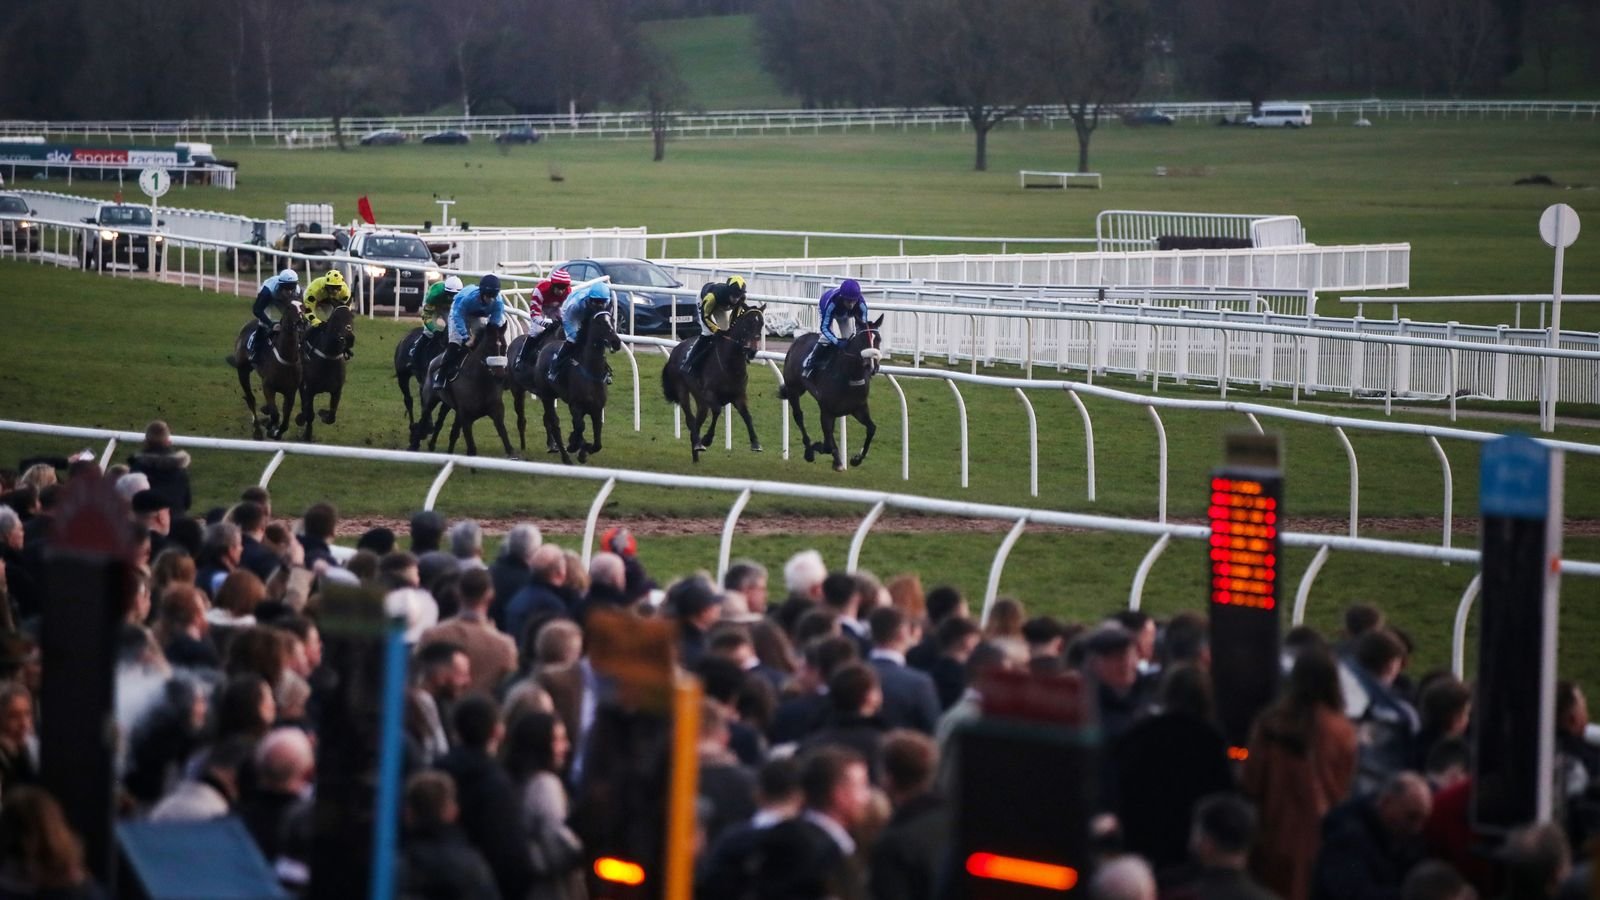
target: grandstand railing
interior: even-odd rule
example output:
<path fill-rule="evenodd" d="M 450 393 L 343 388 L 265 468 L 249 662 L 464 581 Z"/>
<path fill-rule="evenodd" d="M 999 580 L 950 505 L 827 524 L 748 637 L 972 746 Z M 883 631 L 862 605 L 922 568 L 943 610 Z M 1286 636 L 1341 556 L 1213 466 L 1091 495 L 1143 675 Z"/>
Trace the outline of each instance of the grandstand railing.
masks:
<path fill-rule="evenodd" d="M 950 500 L 905 494 L 773 481 L 701 477 L 687 480 L 676 474 L 598 467 L 573 467 L 547 463 L 331 445 L 293 444 L 195 436 L 173 435 L 174 447 L 262 454 L 270 457 L 258 482 L 265 488 L 287 456 L 436 467 L 438 471 L 423 502 L 423 509 L 433 509 L 444 486 L 457 467 L 601 483 L 586 517 L 582 553 L 586 565 L 594 549 L 598 518 L 606 500 L 617 484 L 718 492 L 735 497 L 725 519 L 716 566 L 719 583 L 728 568 L 739 517 L 749 499 L 758 495 L 850 504 L 867 509 L 849 545 L 846 568 L 855 571 L 861 548 L 873 525 L 887 509 L 1006 522 L 1013 525 L 992 558 L 984 595 L 983 620 L 993 608 L 1009 552 L 1028 525 L 1045 525 L 1156 538 L 1151 550 L 1140 561 L 1129 597 L 1130 609 L 1141 606 L 1144 581 L 1159 554 L 1173 539 L 1208 540 L 1211 532 L 1204 526 Z M 1302 623 L 1311 586 L 1330 550 L 1478 566 L 1481 554 L 1474 550 L 1396 541 L 1287 531 L 1281 537 L 1284 547 L 1317 548 L 1317 554 L 1297 588 L 1292 622 Z M 63 438 L 106 441 L 99 463 L 108 465 L 119 443 L 142 441 L 143 433 L 1 420 L 0 431 Z M 1464 659 L 1465 619 L 1479 582 L 1475 579 L 1460 602 L 1453 638 L 1453 659 Z M 1562 558 L 1558 569 L 1565 576 L 1600 578 L 1600 563 Z"/>

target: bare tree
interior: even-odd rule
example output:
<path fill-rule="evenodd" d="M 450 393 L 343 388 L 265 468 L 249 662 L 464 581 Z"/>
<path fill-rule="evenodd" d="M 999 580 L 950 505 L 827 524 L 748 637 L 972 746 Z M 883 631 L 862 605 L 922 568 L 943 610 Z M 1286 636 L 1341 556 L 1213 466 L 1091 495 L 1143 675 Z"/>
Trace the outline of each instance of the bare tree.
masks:
<path fill-rule="evenodd" d="M 1500 14 L 1489 0 L 1405 0 L 1399 5 L 1409 27 L 1414 54 L 1426 83 L 1453 96 L 1489 77 L 1500 49 Z"/>
<path fill-rule="evenodd" d="M 1022 112 L 1041 87 L 1030 71 L 1026 54 L 1017 49 L 1026 30 L 1040 24 L 1029 19 L 1034 7 L 1029 0 L 909 0 L 916 14 L 908 19 L 915 38 L 918 93 L 936 101 L 962 108 L 975 137 L 974 170 L 987 171 L 987 145 L 990 132 L 1001 122 Z"/>
<path fill-rule="evenodd" d="M 687 97 L 688 89 L 671 57 L 653 42 L 642 41 L 636 53 L 636 72 L 653 140 L 653 162 L 664 161 L 668 133 L 678 111 Z"/>
<path fill-rule="evenodd" d="M 1551 79 L 1557 50 L 1570 41 L 1570 36 L 1578 32 L 1580 24 L 1579 12 L 1569 0 L 1526 0 L 1523 9 L 1524 18 L 1523 22 L 1524 30 L 1540 70 L 1542 91 L 1548 92 L 1551 88 Z"/>
<path fill-rule="evenodd" d="M 1140 89 L 1148 53 L 1149 11 L 1147 0 L 1036 0 L 1035 25 L 1028 31 L 1031 61 L 1055 98 L 1064 103 L 1073 122 L 1079 147 L 1078 172 L 1088 172 L 1091 137 L 1103 118 L 1134 98 Z"/>

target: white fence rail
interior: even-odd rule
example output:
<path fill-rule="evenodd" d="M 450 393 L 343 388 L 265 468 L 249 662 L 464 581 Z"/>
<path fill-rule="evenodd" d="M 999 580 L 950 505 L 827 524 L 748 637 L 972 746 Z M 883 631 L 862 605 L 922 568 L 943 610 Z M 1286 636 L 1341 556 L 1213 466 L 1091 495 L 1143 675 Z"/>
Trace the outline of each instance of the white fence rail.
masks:
<path fill-rule="evenodd" d="M 1135 249 L 1154 245 L 1161 237 L 1205 238 L 1244 241 L 1255 247 L 1297 246 L 1306 244 L 1305 231 L 1297 216 L 1132 210 L 1103 210 L 1096 216 L 1096 237 L 1101 250 Z"/>
<path fill-rule="evenodd" d="M 1538 309 L 1538 328 L 1544 330 L 1547 310 L 1553 299 L 1551 294 L 1498 294 L 1491 295 L 1395 296 L 1391 297 L 1363 296 L 1349 296 L 1341 298 L 1340 303 L 1356 304 L 1358 317 L 1364 313 L 1366 303 L 1379 306 L 1388 305 L 1391 309 L 1391 318 L 1399 320 L 1399 307 L 1403 305 L 1446 305 L 1509 304 L 1514 307 L 1515 315 L 1513 328 L 1522 329 L 1522 306 L 1529 303 Z M 1563 303 L 1600 303 L 1600 294 L 1563 294 Z"/>

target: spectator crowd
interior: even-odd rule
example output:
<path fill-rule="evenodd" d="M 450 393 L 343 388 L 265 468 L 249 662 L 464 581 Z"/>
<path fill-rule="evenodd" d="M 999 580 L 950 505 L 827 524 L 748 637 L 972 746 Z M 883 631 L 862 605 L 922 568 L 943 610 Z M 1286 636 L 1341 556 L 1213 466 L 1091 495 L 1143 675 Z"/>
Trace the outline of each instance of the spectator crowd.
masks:
<path fill-rule="evenodd" d="M 1087 893 L 1110 900 L 1555 898 L 1590 896 L 1582 853 L 1600 829 L 1600 761 L 1581 688 L 1567 681 L 1558 687 L 1554 818 L 1488 843 L 1471 825 L 1473 690 L 1446 672 L 1412 670 L 1412 640 L 1369 604 L 1350 606 L 1336 636 L 1297 626 L 1284 637 L 1282 693 L 1256 720 L 1246 748 L 1230 748 L 1216 722 L 1206 617 L 1186 611 L 1163 621 L 1122 609 L 1098 621 L 1064 621 L 1001 598 L 981 625 L 961 592 L 902 573 L 884 583 L 868 573 L 830 571 L 817 551 L 797 552 L 774 574 L 753 559 L 733 563 L 720 583 L 698 573 L 659 586 L 640 563 L 632 535 L 611 527 L 588 563 L 526 523 L 508 529 L 490 560 L 479 523 L 418 512 L 404 536 L 384 527 L 344 534 L 335 507 L 317 502 L 290 521 L 259 486 L 196 516 L 187 459 L 156 421 L 138 454 L 102 473 L 125 503 L 139 570 L 117 639 L 117 815 L 168 823 L 238 817 L 289 892 L 307 888 L 314 840 L 320 694 L 329 680 L 319 623 L 321 595 L 332 585 L 376 586 L 404 625 L 411 656 L 404 715 L 405 769 L 399 892 L 403 898 L 587 898 L 584 796 L 606 676 L 590 664 L 584 629 L 598 609 L 670 621 L 681 667 L 701 679 L 695 896 L 707 898 L 923 900 L 947 895 L 960 868 L 951 848 L 960 778 L 961 726 L 982 716 L 982 674 L 996 669 L 1080 675 L 1094 699 L 1100 744 L 1091 827 L 1096 860 Z M 63 480 L 103 476 L 92 459 L 36 461 L 0 476 L 0 898 L 102 896 L 57 802 L 38 786 L 39 623 L 52 601 L 45 572 Z"/>

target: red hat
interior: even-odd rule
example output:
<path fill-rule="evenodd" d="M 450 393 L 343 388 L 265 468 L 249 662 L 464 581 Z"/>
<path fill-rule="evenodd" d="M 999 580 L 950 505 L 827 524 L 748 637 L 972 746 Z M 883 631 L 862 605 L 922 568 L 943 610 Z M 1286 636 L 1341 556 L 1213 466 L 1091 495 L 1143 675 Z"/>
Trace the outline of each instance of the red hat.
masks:
<path fill-rule="evenodd" d="M 550 273 L 549 280 L 552 285 L 571 285 L 571 278 L 569 272 L 563 267 L 558 267 Z"/>
<path fill-rule="evenodd" d="M 628 529 L 614 526 L 602 532 L 601 545 L 605 550 L 626 557 L 636 556 L 637 552 L 637 544 L 635 538 Z"/>

